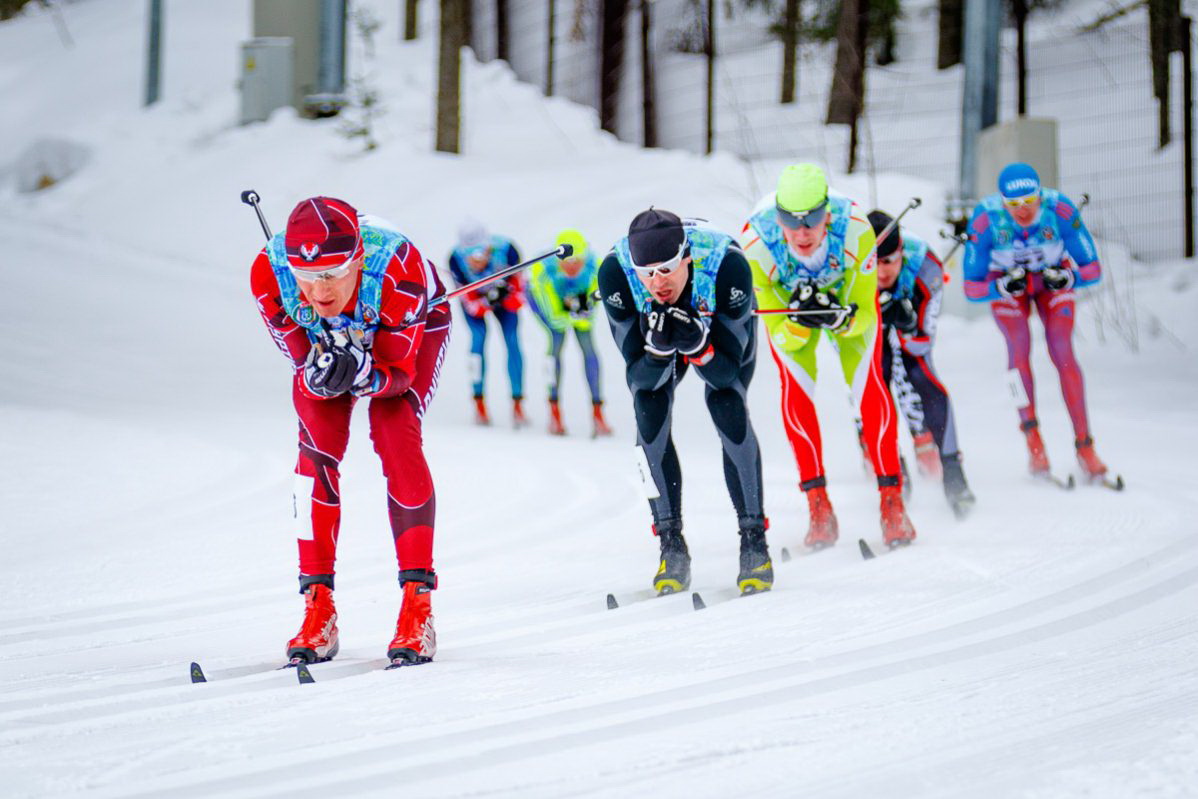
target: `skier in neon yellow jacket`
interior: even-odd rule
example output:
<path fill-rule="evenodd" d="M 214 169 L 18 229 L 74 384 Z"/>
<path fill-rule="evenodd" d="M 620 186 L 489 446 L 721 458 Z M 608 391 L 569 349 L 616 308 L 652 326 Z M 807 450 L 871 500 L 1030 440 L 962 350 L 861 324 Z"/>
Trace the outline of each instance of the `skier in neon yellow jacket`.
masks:
<path fill-rule="evenodd" d="M 788 166 L 780 176 L 776 192 L 763 199 L 743 228 L 740 241 L 752 269 L 758 308 L 764 311 L 789 309 L 798 313 L 763 314 L 770 350 L 779 370 L 782 386 L 782 418 L 800 473 L 800 487 L 807 495 L 811 518 L 805 544 L 816 549 L 835 544 L 839 527 L 827 494 L 819 425 L 814 401 L 817 341 L 826 334 L 836 347 L 844 376 L 863 423 L 863 432 L 881 495 L 881 523 L 886 544 L 908 544 L 916 534 L 903 506 L 895 408 L 882 375 L 874 232 L 863 210 L 849 198 L 829 191 L 823 170 L 811 163 Z"/>
<path fill-rule="evenodd" d="M 554 435 L 566 435 L 559 404 L 563 348 L 569 331 L 573 330 L 584 358 L 584 369 L 592 400 L 592 437 L 611 435 L 611 430 L 603 417 L 599 361 L 591 333 L 598 286 L 598 262 L 582 234 L 575 229 L 560 232 L 555 243 L 559 246 L 567 244 L 573 248 L 573 256 L 563 259 L 552 256 L 536 263 L 530 268 L 528 298 L 535 315 L 549 336 L 546 366 L 550 412 L 549 432 Z"/>

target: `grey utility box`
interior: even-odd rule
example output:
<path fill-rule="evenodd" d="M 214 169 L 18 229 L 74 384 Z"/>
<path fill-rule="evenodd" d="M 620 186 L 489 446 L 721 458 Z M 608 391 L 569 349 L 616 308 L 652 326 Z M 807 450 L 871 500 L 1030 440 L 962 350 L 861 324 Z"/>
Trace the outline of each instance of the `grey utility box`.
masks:
<path fill-rule="evenodd" d="M 261 37 L 242 43 L 241 86 L 241 124 L 267 120 L 274 109 L 292 105 L 294 93 L 294 43 L 290 37 Z"/>
<path fill-rule="evenodd" d="M 1038 171 L 1043 187 L 1059 187 L 1058 175 L 1057 121 L 1053 119 L 1021 117 L 982 130 L 978 144 L 978 162 L 976 190 L 980 197 L 995 193 L 997 189 L 997 178 L 1003 167 L 1012 162 L 1019 161 L 1032 165 Z"/>
<path fill-rule="evenodd" d="M 346 23 L 346 0 L 253 0 L 252 23 L 254 37 L 290 37 L 294 42 L 292 93 L 288 103 L 307 116 L 324 116 L 334 114 L 345 104 L 344 81 Z"/>

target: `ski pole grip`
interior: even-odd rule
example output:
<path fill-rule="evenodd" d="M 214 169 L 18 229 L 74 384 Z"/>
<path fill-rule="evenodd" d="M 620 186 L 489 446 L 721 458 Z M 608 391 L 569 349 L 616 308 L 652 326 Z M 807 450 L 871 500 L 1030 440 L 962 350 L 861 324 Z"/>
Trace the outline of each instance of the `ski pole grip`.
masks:
<path fill-rule="evenodd" d="M 241 192 L 241 201 L 246 204 L 253 206 L 257 206 L 258 202 L 260 201 L 260 197 L 256 191 L 252 190 L 245 190 Z"/>
<path fill-rule="evenodd" d="M 272 239 L 272 234 L 259 204 L 260 200 L 259 194 L 253 189 L 241 191 L 241 201 L 246 204 L 251 206 L 255 211 L 265 236 L 268 242 Z"/>
<path fill-rule="evenodd" d="M 563 259 L 571 257 L 574 254 L 573 245 L 566 243 L 559 246 L 556 255 L 559 259 Z"/>

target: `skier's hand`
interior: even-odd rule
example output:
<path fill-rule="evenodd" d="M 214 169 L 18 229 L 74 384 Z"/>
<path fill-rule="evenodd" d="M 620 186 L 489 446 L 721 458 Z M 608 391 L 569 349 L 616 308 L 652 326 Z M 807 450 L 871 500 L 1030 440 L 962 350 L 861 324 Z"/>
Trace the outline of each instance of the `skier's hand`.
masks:
<path fill-rule="evenodd" d="M 999 293 L 1005 297 L 1010 298 L 1021 296 L 1027 291 L 1027 271 L 1022 267 L 1016 266 L 998 278 L 996 282 Z"/>
<path fill-rule="evenodd" d="M 363 365 L 363 359 L 369 357 L 361 350 L 352 346 L 333 345 L 329 347 L 313 347 L 309 354 L 303 373 L 304 384 L 313 394 L 325 398 L 339 396 L 352 388 L 357 380 L 361 379 L 360 371 Z M 369 371 L 369 364 L 365 369 Z"/>
<path fill-rule="evenodd" d="M 645 340 L 644 348 L 651 357 L 662 359 L 672 358 L 676 353 L 677 349 L 672 340 L 672 319 L 666 306 L 655 302 L 648 313 L 641 315 L 641 325 Z"/>
<path fill-rule="evenodd" d="M 500 281 L 492 284 L 486 290 L 485 296 L 489 304 L 493 307 L 499 306 L 509 293 L 509 288 L 505 282 Z"/>
<path fill-rule="evenodd" d="M 882 321 L 884 325 L 890 325 L 905 333 L 911 333 L 917 328 L 918 320 L 912 303 L 909 298 L 896 298 L 888 291 L 884 291 L 879 294 L 879 298 Z"/>
<path fill-rule="evenodd" d="M 590 298 L 588 293 L 584 292 L 568 295 L 563 300 L 563 305 L 565 309 L 571 317 L 576 319 L 585 318 L 590 315 Z"/>
<path fill-rule="evenodd" d="M 1064 291 L 1072 288 L 1074 281 L 1074 275 L 1073 270 L 1067 267 L 1057 266 L 1053 267 L 1045 267 L 1041 273 L 1042 278 L 1045 288 L 1051 291 Z"/>
<path fill-rule="evenodd" d="M 694 355 L 702 351 L 707 345 L 709 329 L 709 323 L 692 309 L 675 306 L 669 306 L 666 310 L 670 317 L 671 342 L 679 353 L 686 355 Z"/>
<path fill-rule="evenodd" d="M 846 309 L 838 304 L 825 292 L 816 289 L 809 284 L 800 284 L 795 290 L 788 304 L 789 309 L 803 313 L 789 314 L 787 318 L 792 322 L 806 327 L 834 330 L 841 329 L 850 321 L 856 309 Z"/>
<path fill-rule="evenodd" d="M 381 388 L 384 380 L 384 375 L 374 368 L 372 353 L 355 348 L 353 352 L 358 359 L 358 367 L 351 390 L 354 395 L 360 397 L 373 395 Z"/>

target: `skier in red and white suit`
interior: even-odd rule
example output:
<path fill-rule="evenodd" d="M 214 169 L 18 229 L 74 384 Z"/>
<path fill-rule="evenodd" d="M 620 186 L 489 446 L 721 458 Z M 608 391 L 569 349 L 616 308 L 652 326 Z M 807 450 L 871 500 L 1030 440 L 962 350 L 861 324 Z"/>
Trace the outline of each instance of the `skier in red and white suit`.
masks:
<path fill-rule="evenodd" d="M 295 472 L 301 592 L 306 596 L 306 615 L 300 632 L 287 645 L 288 658 L 314 662 L 334 657 L 339 647 L 333 595 L 336 547 L 340 521 L 339 464 L 348 444 L 352 410 L 359 398 L 369 398 L 370 434 L 387 480 L 388 505 L 403 594 L 402 606 L 388 657 L 399 664 L 428 662 L 436 651 L 429 591 L 437 586 L 432 560 L 435 502 L 433 481 L 422 451 L 421 419 L 434 395 L 451 328 L 448 302 L 429 309 L 430 302 L 445 295 L 444 285 L 413 244 L 387 224 L 359 213 L 346 202 L 328 197 L 312 197 L 298 204 L 288 219 L 286 232 L 275 235 L 254 261 L 251 273 L 252 292 L 271 336 L 293 365 L 292 397 L 299 420 L 299 457 Z"/>

